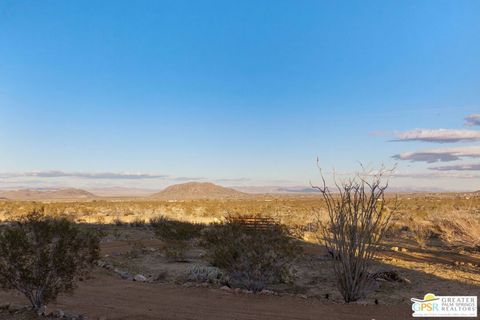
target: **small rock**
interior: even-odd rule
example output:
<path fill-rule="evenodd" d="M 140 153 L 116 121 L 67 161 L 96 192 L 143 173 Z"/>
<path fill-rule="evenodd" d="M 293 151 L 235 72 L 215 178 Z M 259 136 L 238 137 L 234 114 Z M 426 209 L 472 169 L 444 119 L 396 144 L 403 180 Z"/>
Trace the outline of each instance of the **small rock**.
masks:
<path fill-rule="evenodd" d="M 132 280 L 133 278 L 128 272 L 124 271 L 120 271 L 119 274 L 122 279 L 127 280 Z"/>
<path fill-rule="evenodd" d="M 102 261 L 103 260 L 99 260 L 98 262 L 97 260 L 97 265 L 102 268 L 106 265 L 106 262 Z"/>
<path fill-rule="evenodd" d="M 24 309 L 24 307 L 22 306 L 9 304 L 8 309 L 9 312 L 11 313 L 15 313 L 20 311 Z"/>
<path fill-rule="evenodd" d="M 188 287 L 192 287 L 196 286 L 196 284 L 192 282 L 187 282 L 185 283 L 181 286 Z"/>
<path fill-rule="evenodd" d="M 43 316 L 47 315 L 47 308 L 45 305 L 41 307 L 37 312 L 38 315 L 40 316 L 44 315 Z"/>
<path fill-rule="evenodd" d="M 233 290 L 229 287 L 227 286 L 223 286 L 219 289 L 221 290 L 228 291 L 226 292 L 230 292 Z"/>
<path fill-rule="evenodd" d="M 391 247 L 391 251 L 395 251 L 395 252 L 399 251 L 399 248 L 395 246 L 393 247 Z"/>
<path fill-rule="evenodd" d="M 253 291 L 245 289 L 243 289 L 242 292 L 244 294 L 253 294 Z"/>
<path fill-rule="evenodd" d="M 141 282 L 145 282 L 147 279 L 146 277 L 140 274 L 138 274 L 134 276 L 133 279 L 135 281 Z"/>
<path fill-rule="evenodd" d="M 54 316 L 57 318 L 63 318 L 65 316 L 65 312 L 62 310 L 59 309 L 54 312 Z"/>
<path fill-rule="evenodd" d="M 406 252 L 409 251 L 405 248 L 401 248 L 400 251 L 402 252 Z"/>
<path fill-rule="evenodd" d="M 273 295 L 274 293 L 273 291 L 265 289 L 263 289 L 263 290 L 259 292 L 259 294 L 264 295 Z"/>

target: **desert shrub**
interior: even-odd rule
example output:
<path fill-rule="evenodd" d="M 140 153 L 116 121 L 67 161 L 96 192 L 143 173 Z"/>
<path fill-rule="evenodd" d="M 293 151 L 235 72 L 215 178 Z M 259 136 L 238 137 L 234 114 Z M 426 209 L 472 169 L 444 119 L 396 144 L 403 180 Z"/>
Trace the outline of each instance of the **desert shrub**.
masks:
<path fill-rule="evenodd" d="M 128 257 L 133 259 L 138 258 L 147 251 L 146 248 L 146 247 L 142 242 L 138 241 L 134 241 L 131 246 L 130 250 L 127 253 L 127 257 Z"/>
<path fill-rule="evenodd" d="M 114 219 L 113 222 L 116 226 L 123 226 L 124 224 L 122 220 L 118 217 Z"/>
<path fill-rule="evenodd" d="M 220 284 L 224 282 L 225 276 L 222 270 L 216 267 L 199 265 L 195 264 L 187 269 L 185 272 L 185 280 L 190 282 L 205 283 Z"/>
<path fill-rule="evenodd" d="M 165 255 L 168 260 L 176 262 L 187 262 L 186 253 L 188 249 L 188 244 L 186 241 L 180 240 L 168 240 L 164 249 Z"/>
<path fill-rule="evenodd" d="M 335 176 L 336 194 L 329 189 L 322 174 L 323 185 L 315 188 L 320 191 L 326 203 L 328 210 L 328 222 L 322 224 L 321 234 L 327 248 L 334 258 L 333 266 L 339 290 L 346 302 L 352 302 L 364 297 L 371 283 L 369 275 L 369 268 L 379 247 L 380 242 L 388 228 L 392 211 L 387 210 L 386 205 L 385 192 L 389 183 L 381 183 L 384 172 L 382 169 L 379 173 L 366 172 L 341 182 L 336 181 Z"/>
<path fill-rule="evenodd" d="M 293 270 L 292 265 L 295 258 L 301 250 L 296 239 L 292 237 L 287 227 L 283 225 L 275 223 L 265 228 L 253 228 L 238 221 L 228 221 L 213 225 L 203 231 L 202 243 L 207 250 L 207 258 L 212 265 L 226 270 L 229 276 L 229 282 L 231 286 L 257 291 L 264 289 L 268 284 L 286 282 L 291 279 Z"/>
<path fill-rule="evenodd" d="M 143 219 L 139 217 L 136 217 L 134 220 L 129 223 L 130 227 L 139 227 L 137 228 L 145 227 L 146 225 L 146 221 Z"/>
<path fill-rule="evenodd" d="M 204 224 L 192 223 L 169 219 L 163 216 L 150 219 L 150 224 L 153 228 L 156 235 L 159 239 L 166 241 L 183 241 L 192 239 L 200 237 L 202 229 L 206 226 Z"/>
<path fill-rule="evenodd" d="M 75 287 L 77 280 L 88 272 L 98 258 L 99 254 L 99 243 L 98 236 L 91 232 L 82 230 L 79 226 L 63 218 L 48 218 L 40 212 L 34 211 L 19 221 L 4 228 L 0 234 L 0 285 L 6 289 L 16 289 L 25 295 L 35 310 L 40 310 L 45 304 L 55 300 L 59 293 L 72 291 Z"/>
<path fill-rule="evenodd" d="M 188 248 L 188 241 L 192 239 L 200 236 L 202 230 L 205 226 L 201 224 L 186 222 L 169 219 L 163 216 L 161 216 L 150 219 L 150 224 L 154 231 L 157 237 L 165 242 L 165 254 L 168 259 L 174 261 L 181 262 L 186 260 L 185 254 Z"/>

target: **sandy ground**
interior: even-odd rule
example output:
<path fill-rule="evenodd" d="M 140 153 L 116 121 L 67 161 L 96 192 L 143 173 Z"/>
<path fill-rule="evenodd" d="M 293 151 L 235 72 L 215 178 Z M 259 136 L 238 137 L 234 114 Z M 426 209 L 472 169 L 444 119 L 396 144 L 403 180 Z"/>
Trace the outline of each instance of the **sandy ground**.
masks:
<path fill-rule="evenodd" d="M 408 279 L 411 283 L 382 283 L 369 297 L 368 301 L 349 304 L 341 303 L 335 288 L 328 260 L 324 259 L 323 247 L 313 246 L 306 246 L 306 257 L 313 259 L 311 264 L 306 264 L 305 270 L 299 277 L 304 280 L 315 279 L 313 287 L 319 288 L 317 294 L 305 299 L 293 296 L 267 296 L 231 292 L 212 287 L 186 287 L 178 284 L 161 282 L 142 283 L 125 280 L 111 272 L 101 268 L 96 268 L 90 279 L 80 283 L 79 287 L 72 296 L 61 296 L 57 303 L 49 306 L 50 311 L 61 309 L 69 313 L 86 314 L 91 319 L 158 319 L 321 319 L 412 319 L 410 297 L 421 297 L 429 291 L 439 295 L 478 295 L 480 291 L 480 255 L 476 253 L 448 251 L 438 247 L 421 249 L 411 243 L 397 241 L 393 244 L 407 250 L 399 252 L 389 250 L 382 252 L 377 267 L 381 270 L 395 270 Z M 129 236 L 130 240 L 114 240 L 102 243 L 102 255 L 122 263 L 126 261 L 143 268 L 151 267 L 175 269 L 184 268 L 191 264 L 177 264 L 164 261 L 158 253 L 163 243 L 142 230 L 126 229 L 121 233 Z M 145 247 L 159 249 L 138 258 L 132 258 L 127 255 L 133 246 L 132 238 L 141 242 Z M 16 292 L 0 292 L 0 303 L 6 302 L 26 304 L 26 300 Z M 331 295 L 329 301 L 324 298 L 325 291 Z M 379 305 L 374 304 L 374 299 L 378 299 Z"/>
<path fill-rule="evenodd" d="M 188 288 L 171 284 L 128 282 L 107 274 L 101 270 L 95 273 L 95 278 L 82 283 L 73 296 L 67 296 L 61 297 L 56 305 L 50 305 L 51 310 L 58 308 L 76 313 L 86 313 L 90 319 L 97 319 L 103 316 L 107 319 L 204 319 L 331 319 L 407 319 L 412 318 L 408 303 L 400 306 L 345 304 L 326 303 L 316 299 L 304 299 L 293 297 L 263 296 L 257 295 L 237 294 L 211 288 Z M 1 292 L 0 300 L 21 303 L 26 301 L 20 296 Z"/>

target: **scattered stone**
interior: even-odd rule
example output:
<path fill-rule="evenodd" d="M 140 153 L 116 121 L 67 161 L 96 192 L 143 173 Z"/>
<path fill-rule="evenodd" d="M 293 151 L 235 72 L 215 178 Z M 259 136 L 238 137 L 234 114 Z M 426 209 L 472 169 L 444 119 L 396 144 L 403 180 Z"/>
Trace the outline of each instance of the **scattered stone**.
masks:
<path fill-rule="evenodd" d="M 402 282 L 409 284 L 411 284 L 411 281 L 407 278 L 405 277 L 401 277 L 399 278 L 403 281 Z"/>
<path fill-rule="evenodd" d="M 121 278 L 125 280 L 132 280 L 133 278 L 131 274 L 125 271 L 120 271 L 118 272 Z"/>
<path fill-rule="evenodd" d="M 220 289 L 224 291 L 231 292 L 232 290 L 230 287 L 226 286 L 222 286 Z"/>
<path fill-rule="evenodd" d="M 63 310 L 59 309 L 54 312 L 54 316 L 57 318 L 63 318 L 65 316 L 65 312 Z"/>
<path fill-rule="evenodd" d="M 391 247 L 391 251 L 395 251 L 395 252 L 399 251 L 399 247 L 393 246 L 395 247 Z"/>
<path fill-rule="evenodd" d="M 264 289 L 258 293 L 261 295 L 274 295 L 275 293 L 273 291 L 265 289 Z"/>
<path fill-rule="evenodd" d="M 97 265 L 102 268 L 105 267 L 106 263 L 105 261 L 99 260 L 98 259 Z"/>
<path fill-rule="evenodd" d="M 401 248 L 400 251 L 403 252 L 407 252 L 408 251 L 407 248 Z"/>
<path fill-rule="evenodd" d="M 40 316 L 44 315 L 43 316 L 47 315 L 47 305 L 46 307 L 45 305 L 41 307 L 37 312 L 38 315 Z"/>
<path fill-rule="evenodd" d="M 195 287 L 196 285 L 195 283 L 191 282 L 186 282 L 181 286 L 188 287 Z"/>
<path fill-rule="evenodd" d="M 9 304 L 8 311 L 11 313 L 15 313 L 19 312 L 23 310 L 25 310 L 26 307 L 24 306 L 15 305 Z"/>
<path fill-rule="evenodd" d="M 133 281 L 143 282 L 147 281 L 147 278 L 144 276 L 140 274 L 138 274 L 133 277 Z"/>
<path fill-rule="evenodd" d="M 404 282 L 409 283 L 411 282 L 407 279 L 399 275 L 397 271 L 391 270 L 393 271 L 387 271 L 379 272 L 371 274 L 371 276 L 375 281 L 384 282 Z"/>

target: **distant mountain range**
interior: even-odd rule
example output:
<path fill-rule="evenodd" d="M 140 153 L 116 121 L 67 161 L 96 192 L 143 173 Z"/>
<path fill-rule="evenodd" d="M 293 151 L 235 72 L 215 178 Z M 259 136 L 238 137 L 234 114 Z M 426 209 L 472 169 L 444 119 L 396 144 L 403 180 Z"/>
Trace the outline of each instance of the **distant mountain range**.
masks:
<path fill-rule="evenodd" d="M 229 188 L 210 183 L 190 182 L 170 186 L 159 192 L 151 189 L 130 188 L 120 187 L 94 188 L 86 190 L 71 188 L 42 189 L 22 188 L 11 190 L 0 190 L 0 199 L 21 200 L 86 200 L 106 198 L 145 198 L 163 200 L 183 200 L 206 199 L 241 199 L 250 198 L 263 195 L 296 195 L 308 196 L 317 191 L 310 187 L 299 186 L 295 187 L 265 186 L 245 186 Z M 446 192 L 445 190 L 394 188 L 390 188 L 388 192 L 396 193 Z"/>
<path fill-rule="evenodd" d="M 88 199 L 95 198 L 95 195 L 87 191 L 79 189 L 71 188 L 65 189 L 29 189 L 7 190 L 0 190 L 0 198 L 4 198 L 14 200 L 73 200 Z"/>

